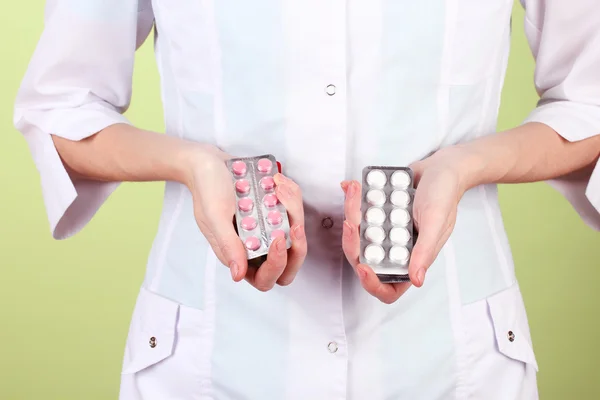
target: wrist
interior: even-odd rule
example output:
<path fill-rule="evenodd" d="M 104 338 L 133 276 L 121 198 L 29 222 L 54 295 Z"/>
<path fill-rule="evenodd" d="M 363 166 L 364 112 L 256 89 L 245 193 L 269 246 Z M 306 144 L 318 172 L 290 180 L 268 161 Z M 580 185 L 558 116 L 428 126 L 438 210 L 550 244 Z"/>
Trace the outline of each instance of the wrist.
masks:
<path fill-rule="evenodd" d="M 431 157 L 435 158 L 439 158 L 442 162 L 450 171 L 454 173 L 458 180 L 459 189 L 461 194 L 481 184 L 485 183 L 486 158 L 475 148 L 469 144 L 458 144 L 440 150 Z"/>
<path fill-rule="evenodd" d="M 179 155 L 178 182 L 185 185 L 192 191 L 195 180 L 199 173 L 202 173 L 214 167 L 216 163 L 221 163 L 225 161 L 224 153 L 219 150 L 216 146 L 208 144 L 186 141 L 183 145 Z"/>

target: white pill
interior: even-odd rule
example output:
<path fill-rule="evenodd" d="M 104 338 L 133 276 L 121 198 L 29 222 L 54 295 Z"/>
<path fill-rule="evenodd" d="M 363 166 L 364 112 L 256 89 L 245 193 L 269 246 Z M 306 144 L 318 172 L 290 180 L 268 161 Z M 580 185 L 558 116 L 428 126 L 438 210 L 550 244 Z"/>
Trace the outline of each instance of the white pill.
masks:
<path fill-rule="evenodd" d="M 391 184 L 396 188 L 403 189 L 407 188 L 410 184 L 411 183 L 411 179 L 409 175 L 406 171 L 400 170 L 398 170 L 393 173 L 391 177 Z"/>
<path fill-rule="evenodd" d="M 376 225 L 382 225 L 385 220 L 386 216 L 384 211 L 380 208 L 374 207 L 372 207 L 367 210 L 365 217 L 365 219 L 368 223 Z"/>
<path fill-rule="evenodd" d="M 376 226 L 370 226 L 372 227 L 368 227 L 365 231 L 365 238 L 371 242 L 377 243 L 381 243 L 384 241 L 385 237 L 385 232 L 382 227 Z"/>
<path fill-rule="evenodd" d="M 409 232 L 406 228 L 402 227 L 395 227 L 390 230 L 389 236 L 392 243 L 402 245 L 406 245 L 409 241 L 411 237 Z"/>
<path fill-rule="evenodd" d="M 367 175 L 366 180 L 368 185 L 377 188 L 383 188 L 387 181 L 387 178 L 384 172 L 380 170 L 371 170 Z"/>
<path fill-rule="evenodd" d="M 389 258 L 391 262 L 404 265 L 408 262 L 409 258 L 409 252 L 406 247 L 400 246 L 394 246 L 390 249 L 389 254 Z"/>
<path fill-rule="evenodd" d="M 365 248 L 364 254 L 367 261 L 371 263 L 378 264 L 383 260 L 385 256 L 385 252 L 383 248 L 379 245 L 375 244 L 371 244 Z"/>
<path fill-rule="evenodd" d="M 399 208 L 395 208 L 390 214 L 390 221 L 391 221 L 393 225 L 406 226 L 410 221 L 410 216 L 407 210 Z"/>
<path fill-rule="evenodd" d="M 376 189 L 368 191 L 366 196 L 367 202 L 371 205 L 376 206 L 380 206 L 384 204 L 386 200 L 386 198 L 385 194 L 382 190 Z"/>
<path fill-rule="evenodd" d="M 406 191 L 402 190 L 395 190 L 391 195 L 391 201 L 395 206 L 402 207 L 407 207 L 410 202 L 410 197 L 408 193 Z"/>

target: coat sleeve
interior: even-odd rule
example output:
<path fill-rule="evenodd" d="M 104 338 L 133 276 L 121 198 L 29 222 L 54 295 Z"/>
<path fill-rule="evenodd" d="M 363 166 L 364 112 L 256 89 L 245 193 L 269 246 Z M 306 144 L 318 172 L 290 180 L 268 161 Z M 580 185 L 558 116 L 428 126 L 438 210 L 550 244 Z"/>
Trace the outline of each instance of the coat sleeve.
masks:
<path fill-rule="evenodd" d="M 26 71 L 17 95 L 14 112 L 14 124 L 26 140 L 40 176 L 43 197 L 53 237 L 63 239 L 73 235 L 85 226 L 119 184 L 113 183 L 71 180 L 53 143 L 51 134 L 76 141 L 90 136 L 115 123 L 129 123 L 122 114 L 128 109 L 131 98 L 132 77 L 135 52 L 148 36 L 154 23 L 150 0 L 46 0 L 44 29 Z"/>
<path fill-rule="evenodd" d="M 600 6 L 597 0 L 520 0 L 525 9 L 525 32 L 536 63 L 535 74 L 535 85 L 540 98 L 537 108 L 527 117 L 526 122 L 540 122 L 549 126 L 565 139 L 571 142 L 579 141 L 600 134 Z M 600 166 L 594 165 L 588 169 L 548 182 L 565 196 L 588 225 L 600 231 Z"/>

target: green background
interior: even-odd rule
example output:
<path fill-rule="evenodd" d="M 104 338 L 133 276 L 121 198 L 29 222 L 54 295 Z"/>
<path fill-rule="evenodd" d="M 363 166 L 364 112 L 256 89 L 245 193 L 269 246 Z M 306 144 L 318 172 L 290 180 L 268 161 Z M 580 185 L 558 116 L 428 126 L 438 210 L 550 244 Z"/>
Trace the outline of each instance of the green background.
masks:
<path fill-rule="evenodd" d="M 12 126 L 12 108 L 15 95 L 43 26 L 43 2 L 39 0 L 21 0 L 4 3 L 0 19 L 0 178 L 2 183 L 0 202 L 0 400 L 43 399 L 116 399 L 125 340 L 135 298 L 143 277 L 146 260 L 158 223 L 163 187 L 161 183 L 123 184 L 85 229 L 78 235 L 66 241 L 55 241 L 51 238 L 41 195 L 38 175 L 24 140 Z M 600 296 L 597 285 L 600 281 L 600 236 L 583 223 L 565 200 L 545 183 L 501 187 L 501 204 L 530 321 L 535 350 L 540 367 L 539 382 L 541 399 L 600 399 L 600 349 L 596 343 L 600 333 L 600 318 L 597 312 Z M 523 9 L 517 4 L 514 9 L 513 45 L 498 129 L 508 128 L 520 123 L 538 99 L 533 86 L 533 60 L 523 33 Z M 138 53 L 135 73 L 133 102 L 127 116 L 140 127 L 162 131 L 163 125 L 157 72 L 150 39 Z"/>

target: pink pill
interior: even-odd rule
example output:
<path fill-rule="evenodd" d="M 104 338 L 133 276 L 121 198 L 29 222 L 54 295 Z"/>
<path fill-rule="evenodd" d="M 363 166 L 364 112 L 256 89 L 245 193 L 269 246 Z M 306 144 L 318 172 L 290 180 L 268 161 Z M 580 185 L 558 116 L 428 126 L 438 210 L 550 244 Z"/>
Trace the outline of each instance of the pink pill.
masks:
<path fill-rule="evenodd" d="M 240 194 L 248 194 L 250 190 L 250 185 L 248 181 L 244 179 L 239 179 L 235 184 L 236 191 Z"/>
<path fill-rule="evenodd" d="M 265 196 L 263 200 L 264 205 L 268 208 L 272 208 L 276 206 L 279 202 L 277 196 L 274 194 L 269 194 Z"/>
<path fill-rule="evenodd" d="M 257 168 L 259 172 L 264 173 L 270 173 L 272 169 L 272 162 L 268 159 L 260 159 L 257 164 Z"/>
<path fill-rule="evenodd" d="M 244 217 L 241 222 L 241 228 L 247 231 L 250 231 L 256 228 L 257 224 L 255 218 L 248 216 L 249 217 Z"/>
<path fill-rule="evenodd" d="M 276 210 L 272 211 L 270 211 L 267 216 L 267 220 L 270 225 L 275 226 L 281 224 L 282 220 L 282 216 L 280 212 Z"/>
<path fill-rule="evenodd" d="M 285 240 L 285 236 L 286 236 L 284 231 L 280 229 L 278 229 L 271 232 L 271 241 L 273 241 L 278 238 L 284 238 Z"/>
<path fill-rule="evenodd" d="M 275 187 L 275 183 L 273 178 L 269 176 L 261 179 L 260 184 L 264 191 L 271 191 Z"/>
<path fill-rule="evenodd" d="M 253 203 L 252 199 L 248 198 L 243 198 L 238 201 L 238 208 L 243 212 L 248 212 L 252 211 L 253 207 Z"/>
<path fill-rule="evenodd" d="M 247 167 L 244 161 L 234 161 L 232 165 L 232 169 L 233 173 L 237 176 L 243 176 L 245 175 L 247 171 Z"/>
<path fill-rule="evenodd" d="M 245 245 L 248 250 L 255 251 L 259 249 L 260 247 L 260 241 L 257 237 L 253 236 L 250 237 L 245 240 Z"/>

